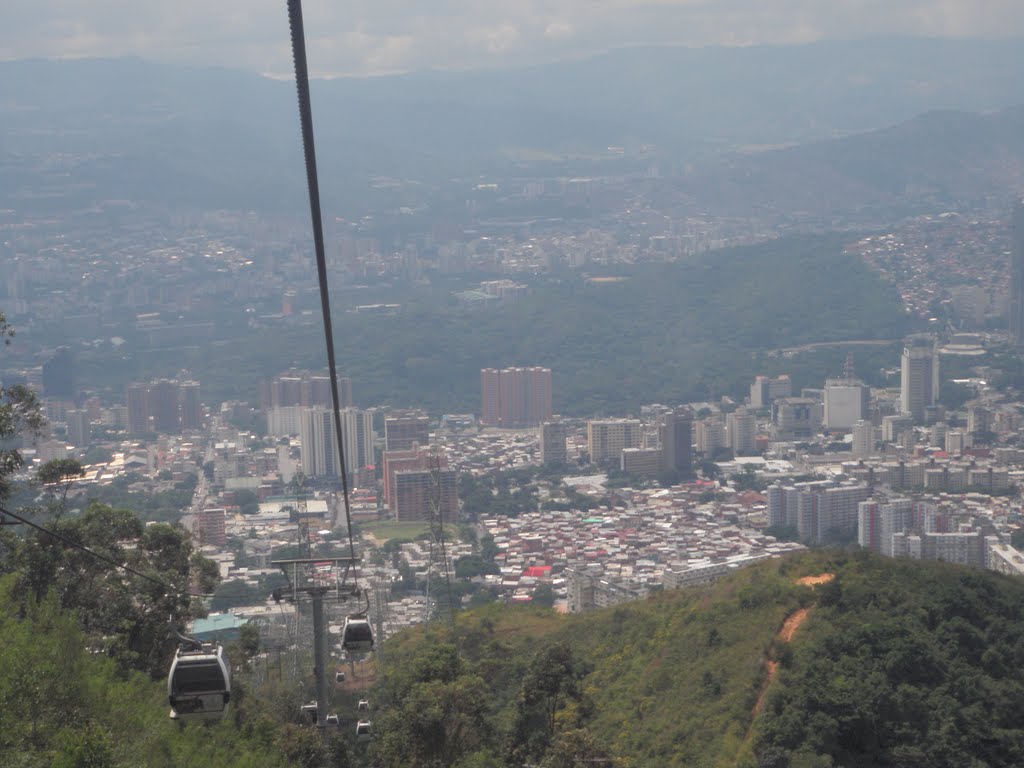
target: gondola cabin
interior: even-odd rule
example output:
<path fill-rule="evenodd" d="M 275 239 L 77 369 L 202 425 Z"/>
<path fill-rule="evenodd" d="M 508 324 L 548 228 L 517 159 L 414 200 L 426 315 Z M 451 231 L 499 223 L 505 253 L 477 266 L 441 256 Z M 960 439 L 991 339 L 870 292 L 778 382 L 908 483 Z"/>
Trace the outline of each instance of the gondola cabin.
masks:
<path fill-rule="evenodd" d="M 369 711 L 370 708 L 369 701 L 365 699 L 361 699 L 358 701 L 357 710 L 360 711 Z"/>
<path fill-rule="evenodd" d="M 356 735 L 357 741 L 368 741 L 372 740 L 372 725 L 370 720 L 358 720 L 356 728 Z"/>
<path fill-rule="evenodd" d="M 219 643 L 196 650 L 178 648 L 168 676 L 168 695 L 171 708 L 170 718 L 185 722 L 221 719 L 226 712 L 231 695 L 231 670 L 228 658 Z"/>
<path fill-rule="evenodd" d="M 374 645 L 373 633 L 369 621 L 363 616 L 348 616 L 345 622 L 342 634 L 342 648 L 347 652 L 365 652 L 373 650 Z"/>

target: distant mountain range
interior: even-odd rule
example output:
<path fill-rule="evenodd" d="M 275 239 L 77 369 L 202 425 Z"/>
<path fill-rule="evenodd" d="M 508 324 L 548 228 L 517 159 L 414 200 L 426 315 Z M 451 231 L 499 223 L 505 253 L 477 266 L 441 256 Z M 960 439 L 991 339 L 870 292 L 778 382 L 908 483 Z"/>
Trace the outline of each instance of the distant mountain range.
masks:
<path fill-rule="evenodd" d="M 955 182 L 958 175 L 984 187 L 989 170 L 1013 177 L 1019 156 L 1010 116 L 983 118 L 930 114 L 892 130 L 838 144 L 822 143 L 786 152 L 734 157 L 725 168 L 710 160 L 746 147 L 822 141 L 895 124 L 935 110 L 987 111 L 1024 103 L 1024 43 L 908 39 L 747 48 L 631 48 L 579 60 L 516 70 L 420 73 L 400 76 L 339 79 L 314 83 L 314 115 L 326 195 L 337 206 L 365 203 L 369 179 L 382 176 L 426 182 L 428 190 L 455 177 L 568 175 L 595 158 L 609 162 L 607 146 L 622 146 L 634 158 L 642 147 L 653 147 L 670 173 L 697 164 L 682 186 L 689 195 L 697 182 L 711 204 L 735 207 L 737 185 L 778 205 L 799 204 L 801 194 L 820 207 L 819 186 L 835 184 L 838 205 L 858 207 L 857 185 L 865 185 L 872 206 L 906 190 Z M 134 59 L 0 62 L 0 203 L 15 208 L 80 204 L 91 199 L 128 198 L 240 208 L 296 207 L 304 205 L 293 84 L 222 69 L 179 68 Z M 994 139 L 1001 141 L 998 152 L 975 152 L 980 166 L 964 161 L 956 174 L 946 171 L 947 149 Z M 864 159 L 879 159 L 886 173 L 865 178 Z M 777 183 L 801 188 L 774 199 Z M 917 180 L 918 167 L 936 165 L 933 176 Z M 1004 151 L 1010 171 L 997 161 Z"/>
<path fill-rule="evenodd" d="M 949 209 L 1007 208 L 1010 196 L 1024 191 L 1024 106 L 984 114 L 945 111 L 927 113 L 893 127 L 830 141 L 816 142 L 785 149 L 731 158 L 704 166 L 678 180 L 668 182 L 704 208 L 720 215 L 745 215 L 802 217 L 819 222 L 834 218 L 849 223 L 868 223 L 889 219 L 898 214 Z"/>

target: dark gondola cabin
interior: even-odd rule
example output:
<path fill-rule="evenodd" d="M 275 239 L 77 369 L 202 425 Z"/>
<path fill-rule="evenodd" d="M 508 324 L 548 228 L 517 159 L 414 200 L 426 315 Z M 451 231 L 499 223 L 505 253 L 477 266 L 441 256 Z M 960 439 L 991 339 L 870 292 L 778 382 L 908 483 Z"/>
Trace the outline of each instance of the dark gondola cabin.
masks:
<path fill-rule="evenodd" d="M 178 649 L 168 677 L 168 695 L 171 708 L 170 717 L 185 722 L 221 719 L 225 713 L 230 699 L 231 687 L 231 673 L 230 664 L 221 646 L 217 644 L 196 650 Z"/>
<path fill-rule="evenodd" d="M 356 731 L 356 737 L 358 741 L 370 741 L 372 738 L 372 730 L 371 721 L 365 720 L 361 720 L 357 722 Z"/>
<path fill-rule="evenodd" d="M 375 645 L 371 626 L 368 620 L 363 616 L 348 616 L 345 622 L 342 635 L 342 648 L 348 652 L 362 652 L 371 651 Z"/>

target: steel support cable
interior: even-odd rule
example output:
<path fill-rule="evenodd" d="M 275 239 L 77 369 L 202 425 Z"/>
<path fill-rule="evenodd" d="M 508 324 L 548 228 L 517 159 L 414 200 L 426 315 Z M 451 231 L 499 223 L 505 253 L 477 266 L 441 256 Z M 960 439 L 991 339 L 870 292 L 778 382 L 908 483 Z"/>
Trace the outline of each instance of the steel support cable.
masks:
<path fill-rule="evenodd" d="M 0 507 L 0 517 L 7 516 L 71 547 L 119 569 L 143 579 L 157 586 L 162 587 L 165 593 L 181 596 L 202 599 L 216 597 L 215 593 L 198 593 L 180 589 L 157 578 L 141 572 L 108 556 L 94 550 L 56 531 L 49 529 L 3 507 Z M 221 600 L 229 602 L 252 600 L 247 596 L 221 596 Z"/>
<path fill-rule="evenodd" d="M 342 484 L 343 501 L 351 558 L 355 561 L 355 554 L 345 456 L 341 427 L 340 406 L 325 254 L 320 198 L 312 122 L 311 102 L 305 44 L 301 0 L 288 0 L 288 12 L 304 154 L 320 295 L 332 397 L 334 430 L 336 438 Z"/>
<path fill-rule="evenodd" d="M 69 546 L 117 568 L 163 588 L 165 592 L 176 595 L 200 598 L 214 597 L 212 594 L 194 593 L 179 589 L 159 579 L 143 573 L 108 556 L 91 549 L 69 537 L 33 522 L 24 517 L 0 506 L 0 515 L 8 516 Z"/>

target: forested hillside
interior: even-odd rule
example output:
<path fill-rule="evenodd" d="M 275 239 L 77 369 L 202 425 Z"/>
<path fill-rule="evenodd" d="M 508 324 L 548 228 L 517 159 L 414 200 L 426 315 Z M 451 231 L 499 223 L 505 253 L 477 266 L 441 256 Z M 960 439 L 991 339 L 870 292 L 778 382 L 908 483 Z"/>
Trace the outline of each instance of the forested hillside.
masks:
<path fill-rule="evenodd" d="M 897 290 L 868 269 L 857 256 L 842 251 L 852 236 L 789 237 L 756 246 L 720 250 L 677 263 L 617 269 L 618 282 L 593 282 L 574 274 L 539 286 L 528 301 L 486 312 L 459 308 L 450 294 L 427 289 L 412 298 L 394 318 L 338 313 L 337 353 L 353 383 L 354 398 L 362 406 L 386 403 L 427 408 L 433 412 L 464 412 L 478 407 L 480 368 L 538 364 L 552 368 L 554 410 L 567 415 L 588 416 L 598 412 L 620 413 L 650 402 L 675 402 L 746 393 L 751 376 L 761 372 L 753 355 L 765 349 L 817 341 L 853 339 L 899 339 L 909 327 Z M 258 381 L 289 366 L 322 367 L 321 335 L 309 327 L 249 333 L 215 349 L 191 347 L 112 359 L 84 351 L 77 357 L 84 383 L 99 388 L 108 381 L 170 374 L 185 366 L 203 382 L 204 397 L 258 400 Z"/>
<path fill-rule="evenodd" d="M 600 762 L 623 766 L 813 768 L 831 766 L 1018 766 L 1024 763 L 1024 723 L 1018 715 L 1024 689 L 1024 581 L 937 563 L 885 560 L 866 553 L 820 551 L 759 564 L 706 588 L 662 593 L 649 601 L 624 605 L 581 617 L 562 617 L 536 610 L 493 609 L 459 619 L 457 631 L 408 632 L 388 644 L 390 679 L 377 696 L 387 710 L 375 718 L 380 730 L 372 752 L 383 766 L 541 766 L 557 768 Z"/>

